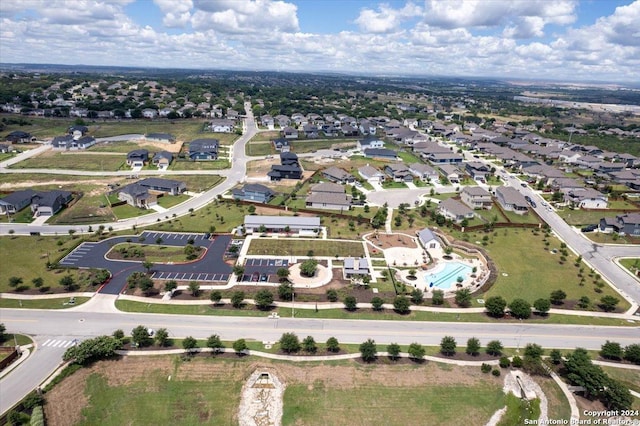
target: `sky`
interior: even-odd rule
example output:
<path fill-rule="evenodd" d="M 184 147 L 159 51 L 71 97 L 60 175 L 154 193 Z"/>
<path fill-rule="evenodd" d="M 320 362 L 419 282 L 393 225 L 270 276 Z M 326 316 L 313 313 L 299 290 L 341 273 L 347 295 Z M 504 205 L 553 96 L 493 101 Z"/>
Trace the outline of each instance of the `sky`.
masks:
<path fill-rule="evenodd" d="M 39 63 L 238 70 L 314 72 L 335 72 L 351 74 L 490 77 L 538 80 L 640 82 L 640 0 L 392 0 L 383 2 L 364 0 L 1 0 L 0 5 L 0 63 Z"/>

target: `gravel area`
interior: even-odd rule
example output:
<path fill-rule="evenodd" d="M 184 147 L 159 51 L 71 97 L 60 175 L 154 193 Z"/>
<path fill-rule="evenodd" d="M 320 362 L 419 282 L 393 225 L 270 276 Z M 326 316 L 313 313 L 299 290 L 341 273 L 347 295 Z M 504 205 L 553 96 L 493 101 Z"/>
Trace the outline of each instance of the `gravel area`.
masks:
<path fill-rule="evenodd" d="M 240 426 L 277 426 L 281 425 L 283 406 L 284 385 L 272 372 L 267 369 L 259 369 L 253 372 L 243 387 L 238 414 L 238 418 Z"/>

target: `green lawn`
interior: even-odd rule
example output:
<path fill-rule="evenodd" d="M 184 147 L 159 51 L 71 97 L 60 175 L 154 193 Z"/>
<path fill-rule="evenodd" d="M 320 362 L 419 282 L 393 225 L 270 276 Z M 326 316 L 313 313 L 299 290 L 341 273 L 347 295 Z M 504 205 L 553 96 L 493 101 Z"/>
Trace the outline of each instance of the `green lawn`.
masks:
<path fill-rule="evenodd" d="M 116 122 L 108 122 L 92 124 L 89 125 L 90 134 L 96 137 L 106 137 L 127 134 L 169 133 L 176 137 L 177 141 L 189 141 L 197 138 L 214 137 L 212 133 L 203 131 L 206 120 L 200 119 L 193 119 L 189 120 L 159 121 L 139 120 L 132 120 Z"/>
<path fill-rule="evenodd" d="M 275 155 L 276 151 L 273 146 L 270 142 L 251 142 L 246 145 L 245 149 L 246 155 L 250 156 L 271 155 Z"/>
<path fill-rule="evenodd" d="M 229 232 L 235 227 L 242 224 L 244 220 L 244 216 L 248 214 L 248 206 L 238 205 L 236 206 L 234 202 L 222 202 L 215 200 L 205 207 L 194 212 L 193 215 L 188 215 L 165 222 L 150 226 L 147 229 L 167 231 L 204 232 L 211 232 L 211 227 L 214 226 L 216 232 Z"/>
<path fill-rule="evenodd" d="M 640 258 L 629 258 L 625 259 L 622 259 L 618 262 L 623 266 L 630 271 L 630 272 L 635 273 L 640 269 Z"/>
<path fill-rule="evenodd" d="M 128 204 L 124 204 L 114 207 L 112 207 L 111 210 L 118 220 L 141 216 L 149 214 L 155 211 L 151 209 L 143 209 L 132 206 Z"/>
<path fill-rule="evenodd" d="M 300 153 L 304 153 L 311 152 L 322 149 L 331 149 L 335 146 L 345 149 L 353 148 L 357 145 L 354 139 L 329 139 L 327 140 L 305 140 L 297 141 L 295 140 L 291 142 L 292 152 Z"/>
<path fill-rule="evenodd" d="M 407 185 L 403 182 L 396 182 L 392 180 L 385 180 L 382 185 L 383 188 L 388 189 L 407 188 Z"/>
<path fill-rule="evenodd" d="M 171 164 L 170 169 L 174 171 L 197 170 L 217 170 L 229 168 L 230 164 L 229 160 L 225 159 L 217 159 L 219 160 L 205 161 L 176 161 Z"/>
<path fill-rule="evenodd" d="M 160 206 L 166 208 L 170 208 L 183 202 L 190 198 L 190 196 L 185 194 L 179 195 L 166 195 L 162 197 L 158 198 L 157 203 Z"/>
<path fill-rule="evenodd" d="M 80 305 L 91 299 L 87 297 L 76 297 L 75 304 L 69 304 L 70 297 L 60 297 L 62 298 L 46 299 L 25 300 L 9 299 L 4 298 L 0 299 L 0 308 L 13 308 L 36 309 L 65 309 Z"/>
<path fill-rule="evenodd" d="M 11 166 L 10 168 L 19 169 L 33 168 L 38 169 L 64 169 L 84 171 L 111 171 L 126 170 L 126 156 L 112 155 L 99 155 L 88 152 L 81 152 L 69 154 L 65 153 L 48 151 L 38 156 L 27 159 Z"/>
<path fill-rule="evenodd" d="M 402 384 L 393 380 L 389 381 L 375 380 L 376 373 L 374 369 L 361 368 L 353 380 L 358 380 L 355 386 L 346 387 L 323 377 L 319 378 L 313 383 L 289 383 L 285 391 L 284 400 L 283 425 L 314 424 L 348 425 L 365 424 L 403 425 L 412 424 L 439 425 L 460 424 L 462 412 L 465 420 L 468 424 L 484 424 L 496 410 L 505 404 L 505 396 L 501 389 L 500 380 L 487 377 L 487 381 L 475 378 L 469 383 L 464 385 L 455 382 L 439 385 L 420 385 Z M 417 384 L 428 375 L 423 368 L 414 367 Z M 469 371 L 473 368 L 463 368 L 455 371 Z M 451 371 L 452 378 L 457 372 Z"/>
<path fill-rule="evenodd" d="M 107 254 L 107 258 L 121 258 L 115 254 L 120 250 L 125 250 L 130 253 L 135 250 L 140 250 L 143 254 L 142 258 L 154 263 L 185 262 L 189 259 L 186 258 L 184 247 L 157 245 L 151 245 L 127 243 L 121 243 L 112 247 Z M 134 260 L 142 260 L 139 258 L 135 258 Z"/>
<path fill-rule="evenodd" d="M 315 240 L 289 239 L 267 239 L 252 239 L 247 255 L 265 255 L 267 254 L 283 256 L 306 256 L 311 249 L 314 256 L 349 256 L 358 257 L 364 255 L 362 243 L 349 241 L 332 241 L 313 239 Z"/>
<path fill-rule="evenodd" d="M 560 241 L 550 236 L 548 250 L 545 250 L 542 231 L 535 236 L 531 230 L 510 229 L 506 230 L 502 229 L 489 234 L 477 233 L 469 235 L 469 240 L 472 244 L 486 235 L 490 236 L 489 243 L 485 248 L 498 267 L 499 275 L 495 284 L 483 297 L 502 296 L 508 301 L 518 298 L 523 298 L 532 303 L 539 298 L 546 298 L 554 290 L 561 289 L 566 292 L 568 300 L 577 300 L 583 296 L 587 296 L 593 301 L 598 301 L 603 295 L 613 295 L 620 299 L 619 307 L 625 309 L 630 306 L 620 297 L 613 290 L 606 286 L 602 290 L 602 294 L 597 292 L 593 282 L 593 278 L 588 276 L 589 269 L 584 265 L 584 272 L 585 280 L 584 285 L 580 286 L 579 268 L 573 265 L 576 258 L 571 254 L 563 265 L 559 264 L 560 253 L 552 254 L 550 249 L 560 249 Z"/>
<path fill-rule="evenodd" d="M 46 118 L 30 117 L 25 120 L 31 124 L 23 126 L 15 124 L 7 125 L 0 134 L 0 138 L 4 139 L 5 136 L 15 130 L 25 131 L 40 139 L 60 135 L 66 134 L 69 127 L 74 124 L 74 120 L 70 119 L 54 119 Z"/>
<path fill-rule="evenodd" d="M 33 343 L 32 339 L 28 336 L 20 334 L 7 333 L 5 336 L 5 342 L 1 345 L 4 347 L 14 347 L 16 343 L 21 346 Z"/>

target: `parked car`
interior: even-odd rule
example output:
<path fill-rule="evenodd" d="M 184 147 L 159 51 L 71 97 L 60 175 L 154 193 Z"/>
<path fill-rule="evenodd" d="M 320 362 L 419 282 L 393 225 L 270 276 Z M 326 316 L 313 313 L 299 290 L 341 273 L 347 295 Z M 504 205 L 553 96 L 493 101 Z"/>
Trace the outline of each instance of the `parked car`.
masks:
<path fill-rule="evenodd" d="M 583 227 L 581 229 L 582 232 L 591 232 L 595 231 L 598 227 L 599 226 L 595 224 L 591 224 Z"/>
<path fill-rule="evenodd" d="M 266 282 L 268 279 L 268 275 L 266 273 L 262 273 L 264 274 L 261 274 L 260 279 L 261 282 Z"/>

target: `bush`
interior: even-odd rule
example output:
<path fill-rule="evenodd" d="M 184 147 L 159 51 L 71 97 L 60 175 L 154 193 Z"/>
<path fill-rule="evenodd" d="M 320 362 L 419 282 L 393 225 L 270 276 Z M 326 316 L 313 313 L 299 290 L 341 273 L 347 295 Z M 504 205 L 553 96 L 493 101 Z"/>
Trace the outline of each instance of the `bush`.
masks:
<path fill-rule="evenodd" d="M 367 362 L 371 362 L 375 361 L 377 354 L 377 348 L 374 340 L 370 339 L 360 344 L 359 348 L 363 361 Z"/>
<path fill-rule="evenodd" d="M 494 340 L 489 342 L 488 343 L 486 349 L 486 353 L 490 355 L 496 356 L 500 356 L 502 353 L 503 346 L 501 342 L 498 340 Z"/>
<path fill-rule="evenodd" d="M 231 299 L 231 303 L 234 308 L 241 308 L 245 297 L 245 293 L 242 291 L 236 291 L 232 294 Z"/>
<path fill-rule="evenodd" d="M 563 304 L 567 296 L 566 293 L 562 290 L 556 290 L 550 293 L 550 302 L 555 305 L 559 305 Z"/>
<path fill-rule="evenodd" d="M 339 297 L 337 291 L 333 289 L 329 289 L 331 290 L 327 290 L 326 294 L 327 298 L 330 302 L 337 302 Z"/>
<path fill-rule="evenodd" d="M 331 337 L 327 340 L 326 345 L 326 347 L 327 351 L 335 353 L 340 351 L 339 343 L 337 339 L 335 337 Z"/>
<path fill-rule="evenodd" d="M 371 301 L 372 306 L 373 310 L 378 311 L 382 309 L 382 305 L 384 304 L 384 300 L 378 296 L 374 296 Z"/>
<path fill-rule="evenodd" d="M 442 305 L 444 302 L 444 292 L 441 290 L 433 290 L 432 297 L 432 305 Z"/>
<path fill-rule="evenodd" d="M 63 360 L 72 362 L 79 365 L 86 365 L 95 360 L 104 359 L 115 355 L 115 351 L 121 348 L 122 343 L 121 340 L 113 338 L 112 336 L 100 336 L 95 338 L 85 340 L 78 344 L 67 349 L 63 356 Z"/>
<path fill-rule="evenodd" d="M 562 360 L 562 354 L 558 349 L 554 349 L 550 351 L 549 356 L 550 361 L 555 365 L 561 364 Z"/>
<path fill-rule="evenodd" d="M 394 308 L 398 313 L 403 314 L 407 314 L 410 310 L 410 302 L 408 298 L 398 295 L 394 300 L 393 304 Z"/>
<path fill-rule="evenodd" d="M 501 373 L 499 369 L 495 368 L 491 371 L 491 372 L 493 376 L 498 377 L 502 374 Z"/>
<path fill-rule="evenodd" d="M 222 298 L 222 295 L 220 291 L 216 290 L 215 290 L 211 292 L 210 296 L 210 300 L 215 303 L 219 303 Z"/>
<path fill-rule="evenodd" d="M 296 334 L 292 333 L 283 333 L 279 341 L 280 347 L 285 353 L 298 352 L 300 349 L 300 343 L 298 338 Z"/>
<path fill-rule="evenodd" d="M 455 301 L 458 306 L 463 307 L 469 307 L 471 304 L 471 294 L 470 290 L 466 288 L 462 288 L 462 289 L 457 290 L 455 294 Z"/>
<path fill-rule="evenodd" d="M 410 357 L 416 360 L 423 360 L 426 353 L 426 351 L 424 347 L 418 343 L 415 342 L 410 344 L 408 351 Z"/>
<path fill-rule="evenodd" d="M 510 367 L 511 363 L 511 362 L 508 357 L 504 356 L 502 356 L 499 361 L 499 366 L 502 368 L 506 368 Z"/>
<path fill-rule="evenodd" d="M 486 299 L 485 303 L 485 307 L 487 314 L 493 317 L 501 317 L 504 315 L 504 311 L 507 305 L 506 301 L 503 297 L 499 296 L 493 296 Z"/>
<path fill-rule="evenodd" d="M 481 366 L 481 371 L 484 373 L 488 373 L 492 370 L 492 366 L 491 365 L 486 363 L 482 363 Z"/>
<path fill-rule="evenodd" d="M 451 336 L 446 336 L 442 338 L 440 345 L 440 352 L 444 355 L 451 356 L 455 354 L 456 348 L 456 343 L 455 339 Z"/>
<path fill-rule="evenodd" d="M 624 359 L 635 364 L 640 364 L 640 344 L 632 344 L 625 347 L 624 355 Z"/>
<path fill-rule="evenodd" d="M 262 289 L 255 294 L 254 300 L 257 308 L 263 310 L 270 308 L 274 300 L 273 294 L 270 290 L 266 289 Z"/>
<path fill-rule="evenodd" d="M 344 298 L 344 303 L 345 307 L 348 311 L 352 311 L 356 310 L 357 306 L 357 301 L 354 295 L 349 295 Z"/>
<path fill-rule="evenodd" d="M 247 349 L 247 345 L 245 339 L 239 339 L 235 341 L 234 341 L 232 346 L 234 350 L 235 350 L 237 354 L 243 354 Z"/>
<path fill-rule="evenodd" d="M 480 341 L 476 338 L 471 338 L 467 340 L 466 353 L 473 356 L 474 356 L 478 355 L 480 351 Z"/>
<path fill-rule="evenodd" d="M 30 426 L 43 426 L 45 425 L 44 418 L 44 413 L 43 408 L 41 405 L 37 405 L 39 406 L 34 407 L 31 413 L 30 424 Z"/>
<path fill-rule="evenodd" d="M 515 318 L 522 319 L 528 319 L 531 314 L 531 305 L 525 299 L 516 298 L 509 304 L 509 308 L 511 313 Z"/>
<path fill-rule="evenodd" d="M 621 345 L 617 342 L 612 342 L 608 340 L 601 346 L 600 354 L 603 358 L 615 360 L 619 360 L 623 358 L 624 353 Z"/>
<path fill-rule="evenodd" d="M 512 360 L 512 364 L 514 368 L 522 368 L 523 365 L 523 361 L 522 360 L 518 355 L 514 356 Z"/>
<path fill-rule="evenodd" d="M 416 288 L 412 291 L 411 296 L 411 302 L 417 305 L 421 304 L 424 298 L 424 295 L 421 289 Z"/>

